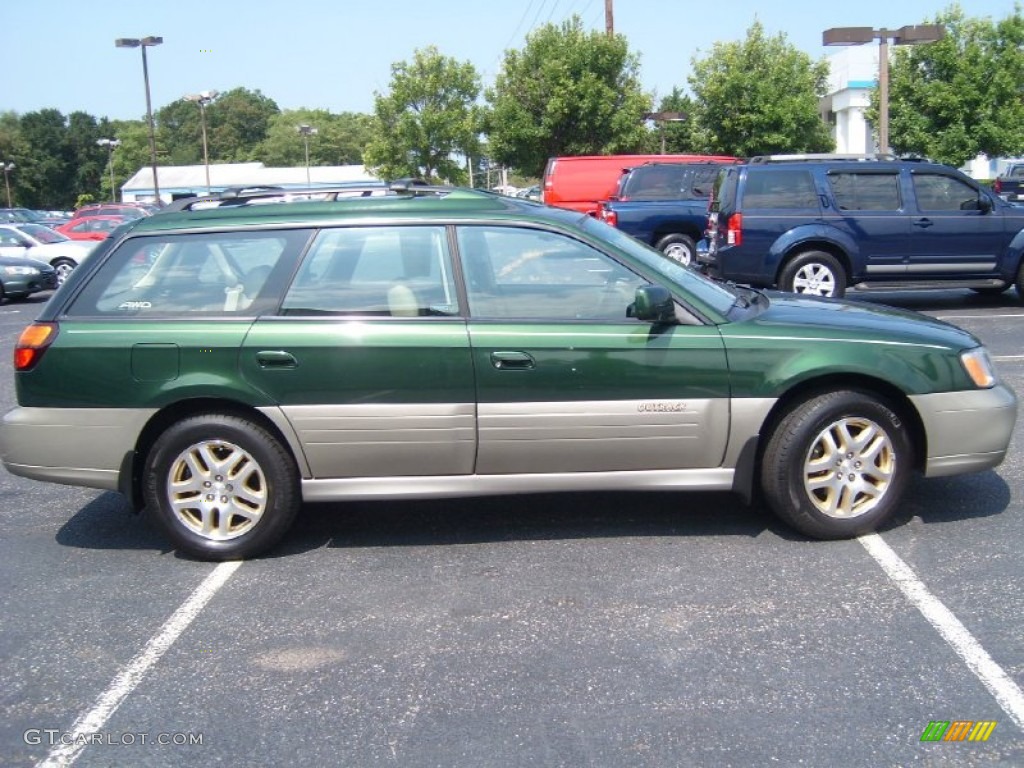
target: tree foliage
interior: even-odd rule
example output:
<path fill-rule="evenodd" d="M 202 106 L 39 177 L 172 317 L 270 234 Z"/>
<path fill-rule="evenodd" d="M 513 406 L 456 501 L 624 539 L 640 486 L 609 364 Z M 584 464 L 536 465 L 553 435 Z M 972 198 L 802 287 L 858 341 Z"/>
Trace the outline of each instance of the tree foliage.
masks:
<path fill-rule="evenodd" d="M 987 18 L 968 18 L 958 6 L 953 6 L 935 19 L 947 29 L 944 38 L 935 42 L 914 46 L 899 46 L 894 49 L 890 69 L 889 113 L 890 119 L 890 146 L 897 153 L 919 154 L 954 166 L 960 166 L 981 152 L 991 157 L 1023 154 L 1024 149 L 1024 20 L 1019 7 L 1009 16 L 997 22 Z M 878 97 L 876 92 L 867 118 L 877 121 Z"/>
<path fill-rule="evenodd" d="M 501 163 L 515 167 L 528 174 L 540 176 L 549 157 L 565 155 L 612 154 L 642 150 L 650 135 L 643 123 L 643 115 L 650 111 L 650 99 L 640 88 L 638 58 L 629 52 L 625 36 L 585 30 L 578 15 L 558 25 L 548 24 L 529 34 L 524 49 L 505 51 L 503 66 L 486 98 L 491 106 L 488 129 L 492 157 Z"/>
<path fill-rule="evenodd" d="M 374 136 L 365 150 L 367 165 L 386 178 L 411 176 L 462 182 L 466 173 L 456 155 L 471 156 L 476 154 L 479 146 L 480 114 L 476 101 L 480 92 L 480 78 L 472 64 L 444 56 L 433 46 L 415 52 L 412 63 L 403 61 L 393 64 L 389 93 L 375 93 Z"/>
<path fill-rule="evenodd" d="M 819 113 L 819 101 L 826 93 L 829 68 L 826 61 L 813 62 L 809 56 L 788 43 L 784 34 L 768 36 L 760 22 L 754 21 L 743 42 L 715 43 L 710 54 L 703 58 L 693 57 L 693 71 L 688 80 L 693 93 L 694 131 L 703 152 L 741 156 L 793 152 L 825 152 L 834 149 L 834 142 Z"/>
<path fill-rule="evenodd" d="M 302 135 L 297 130 L 299 125 L 309 125 L 317 128 L 318 134 L 309 138 L 309 161 L 312 166 L 323 166 L 363 164 L 363 150 L 373 137 L 372 118 L 368 115 L 353 113 L 333 114 L 325 110 L 302 109 L 281 112 L 270 119 L 266 138 L 258 144 L 252 158 L 272 167 L 301 166 L 305 164 L 305 146 Z"/>

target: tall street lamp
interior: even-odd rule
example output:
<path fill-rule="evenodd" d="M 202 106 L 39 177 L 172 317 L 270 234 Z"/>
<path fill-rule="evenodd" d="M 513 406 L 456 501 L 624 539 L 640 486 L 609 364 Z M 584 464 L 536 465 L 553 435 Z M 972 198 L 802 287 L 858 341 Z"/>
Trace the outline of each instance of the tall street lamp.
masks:
<path fill-rule="evenodd" d="M 220 94 L 215 90 L 207 90 L 199 93 L 186 95 L 184 99 L 198 104 L 200 109 L 201 118 L 202 140 L 206 180 L 207 193 L 211 194 L 210 167 L 209 162 L 205 108 L 210 103 Z"/>
<path fill-rule="evenodd" d="M 157 159 L 155 130 L 152 112 L 146 48 L 162 44 L 164 38 L 156 36 L 148 36 L 144 38 L 120 38 L 115 40 L 115 46 L 121 48 L 141 48 L 146 100 L 147 119 L 149 132 L 149 138 L 154 191 L 157 203 L 160 204 L 160 195 L 157 171 Z"/>
<path fill-rule="evenodd" d="M 297 126 L 298 133 L 303 136 L 305 151 L 305 159 L 307 182 L 307 187 L 311 186 L 310 175 L 309 150 L 309 136 L 318 134 L 318 129 L 306 124 Z"/>
<path fill-rule="evenodd" d="M 665 111 L 658 112 L 644 113 L 643 119 L 654 121 L 659 127 L 661 147 L 661 154 L 666 154 L 665 122 L 684 122 L 687 118 L 687 114 L 676 111 Z"/>
<path fill-rule="evenodd" d="M 120 140 L 113 138 L 99 138 L 96 143 L 100 146 L 106 146 L 108 149 L 108 159 L 111 190 L 111 202 L 117 202 L 114 176 L 113 157 L 113 150 L 121 144 Z"/>
<path fill-rule="evenodd" d="M 894 45 L 909 45 L 938 41 L 945 35 L 945 26 L 938 24 L 908 25 L 895 30 L 877 29 L 870 27 L 842 27 L 825 30 L 823 34 L 823 46 L 844 45 L 859 45 L 879 39 L 879 107 L 878 144 L 880 153 L 885 154 L 889 152 L 889 68 L 888 43 L 891 38 Z"/>
<path fill-rule="evenodd" d="M 9 208 L 13 207 L 11 191 L 9 180 L 9 173 L 17 166 L 12 162 L 0 161 L 0 165 L 3 169 L 6 190 L 7 206 Z"/>

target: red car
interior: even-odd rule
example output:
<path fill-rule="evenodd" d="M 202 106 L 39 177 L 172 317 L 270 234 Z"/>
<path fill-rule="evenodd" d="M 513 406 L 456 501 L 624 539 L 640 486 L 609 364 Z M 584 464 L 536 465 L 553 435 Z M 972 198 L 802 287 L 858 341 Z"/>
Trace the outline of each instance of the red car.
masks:
<path fill-rule="evenodd" d="M 97 241 L 106 239 L 110 233 L 127 219 L 122 216 L 100 215 L 98 216 L 85 216 L 74 218 L 65 224 L 55 228 L 59 232 L 74 240 L 93 240 Z"/>

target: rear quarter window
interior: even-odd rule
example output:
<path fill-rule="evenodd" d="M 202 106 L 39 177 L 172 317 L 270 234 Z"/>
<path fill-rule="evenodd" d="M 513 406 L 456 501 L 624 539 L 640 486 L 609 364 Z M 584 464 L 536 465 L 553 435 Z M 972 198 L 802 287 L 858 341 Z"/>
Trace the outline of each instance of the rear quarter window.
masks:
<path fill-rule="evenodd" d="M 742 203 L 743 209 L 818 209 L 818 200 L 811 172 L 807 170 L 773 169 L 751 167 L 748 171 Z"/>

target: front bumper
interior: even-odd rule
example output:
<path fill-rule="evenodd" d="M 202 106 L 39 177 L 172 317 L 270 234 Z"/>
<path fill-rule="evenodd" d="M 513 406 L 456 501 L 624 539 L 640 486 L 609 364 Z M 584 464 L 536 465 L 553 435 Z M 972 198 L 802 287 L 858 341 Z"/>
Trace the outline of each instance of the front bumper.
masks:
<path fill-rule="evenodd" d="M 997 466 L 1003 461 L 1012 436 L 1017 416 L 1017 399 L 1015 393 L 1007 386 L 1001 384 L 989 389 L 917 395 L 909 397 L 921 417 L 926 432 L 927 450 L 924 473 L 928 477 L 946 476 L 985 470 Z"/>

